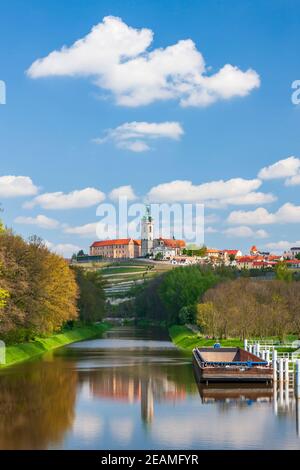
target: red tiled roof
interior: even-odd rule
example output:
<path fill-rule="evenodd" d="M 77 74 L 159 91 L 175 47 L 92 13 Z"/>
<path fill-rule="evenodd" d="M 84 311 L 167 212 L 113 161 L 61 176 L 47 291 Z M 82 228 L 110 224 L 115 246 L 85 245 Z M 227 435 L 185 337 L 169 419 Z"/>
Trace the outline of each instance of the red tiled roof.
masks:
<path fill-rule="evenodd" d="M 109 246 L 120 245 L 127 245 L 131 242 L 132 242 L 137 245 L 141 244 L 139 240 L 134 240 L 130 238 L 126 238 L 128 239 L 116 239 L 110 240 L 96 241 L 90 246 L 93 247 Z"/>
<path fill-rule="evenodd" d="M 226 253 L 230 255 L 232 254 L 233 255 L 237 255 L 237 253 L 241 250 L 228 250 L 226 249 L 222 251 L 224 252 L 222 253 Z"/>
<path fill-rule="evenodd" d="M 182 248 L 186 246 L 186 244 L 184 240 L 183 240 L 165 239 L 165 238 L 160 237 L 159 240 L 164 242 L 165 246 L 175 248 Z"/>
<path fill-rule="evenodd" d="M 276 262 L 260 261 L 253 261 L 253 266 L 273 266 L 277 264 Z"/>
<path fill-rule="evenodd" d="M 257 258 L 253 256 L 243 256 L 245 257 L 240 257 L 238 260 L 238 262 L 243 263 L 248 262 L 252 262 L 256 260 L 257 262 Z"/>

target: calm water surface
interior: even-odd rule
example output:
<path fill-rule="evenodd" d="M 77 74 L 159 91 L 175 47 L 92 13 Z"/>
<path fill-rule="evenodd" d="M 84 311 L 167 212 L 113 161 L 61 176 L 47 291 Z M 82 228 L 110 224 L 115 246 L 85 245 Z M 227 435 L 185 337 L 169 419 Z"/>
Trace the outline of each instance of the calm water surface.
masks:
<path fill-rule="evenodd" d="M 175 349 L 165 333 L 159 330 L 147 330 L 130 327 L 116 327 L 109 331 L 105 338 L 80 342 L 47 354 L 37 360 L 10 368 L 0 373 L 0 449 L 177 449 L 236 449 L 257 448 L 274 449 L 293 448 L 300 449 L 300 437 L 297 431 L 299 411 L 292 392 L 284 389 L 275 392 L 269 388 L 197 386 L 194 379 L 190 356 Z"/>

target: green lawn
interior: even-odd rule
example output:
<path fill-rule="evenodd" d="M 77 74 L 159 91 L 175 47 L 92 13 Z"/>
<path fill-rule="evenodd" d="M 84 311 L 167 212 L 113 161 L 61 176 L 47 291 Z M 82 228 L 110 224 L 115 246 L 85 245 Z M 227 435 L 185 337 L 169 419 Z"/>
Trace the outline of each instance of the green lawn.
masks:
<path fill-rule="evenodd" d="M 178 325 L 174 325 L 169 328 L 169 333 L 173 343 L 181 349 L 192 351 L 196 347 L 212 346 L 218 341 L 214 339 L 207 339 L 202 337 L 198 334 L 192 332 L 191 330 L 184 326 Z M 239 339 L 233 338 L 220 341 L 221 345 L 228 347 L 230 346 L 235 347 L 243 347 L 243 342 Z"/>
<path fill-rule="evenodd" d="M 46 338 L 37 338 L 31 342 L 13 345 L 6 348 L 6 365 L 0 365 L 0 368 L 6 367 L 19 362 L 27 360 L 33 357 L 51 350 L 71 343 L 98 336 L 105 332 L 105 331 L 111 327 L 105 323 L 79 327 L 78 327 L 68 331 L 50 336 Z"/>

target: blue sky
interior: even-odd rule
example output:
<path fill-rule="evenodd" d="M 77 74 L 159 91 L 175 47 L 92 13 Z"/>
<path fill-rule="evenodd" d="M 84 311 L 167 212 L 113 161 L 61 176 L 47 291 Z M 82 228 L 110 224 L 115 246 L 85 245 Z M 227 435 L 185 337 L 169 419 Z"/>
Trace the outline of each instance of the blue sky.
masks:
<path fill-rule="evenodd" d="M 0 106 L 0 198 L 4 211 L 2 216 L 6 224 L 26 237 L 36 232 L 53 246 L 68 255 L 74 247 L 87 248 L 94 237 L 90 228 L 79 228 L 97 222 L 96 207 L 101 200 L 108 202 L 111 190 L 129 185 L 139 201 L 150 195 L 161 202 L 203 202 L 203 193 L 208 218 L 205 242 L 208 246 L 223 248 L 241 248 L 244 252 L 253 242 L 262 248 L 281 249 L 300 240 L 299 159 L 300 106 L 291 103 L 292 81 L 300 79 L 298 46 L 300 39 L 300 1 L 282 0 L 253 2 L 205 0 L 115 1 L 75 0 L 71 1 L 3 0 L 1 4 L 0 57 L 0 79 L 6 82 L 8 103 Z M 86 37 L 83 47 L 74 53 L 73 42 Z M 86 38 L 95 24 L 99 33 L 89 42 Z M 51 53 L 65 45 L 67 49 L 49 57 Z M 260 169 L 281 163 L 260 173 Z M 63 192 L 53 200 L 52 193 Z"/>

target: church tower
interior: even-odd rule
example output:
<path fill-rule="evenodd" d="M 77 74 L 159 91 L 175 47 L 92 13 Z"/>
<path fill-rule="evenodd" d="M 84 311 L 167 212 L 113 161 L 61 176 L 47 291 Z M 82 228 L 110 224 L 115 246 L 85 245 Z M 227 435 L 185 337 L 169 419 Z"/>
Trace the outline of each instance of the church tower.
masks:
<path fill-rule="evenodd" d="M 141 255 L 145 257 L 145 256 L 150 255 L 153 253 L 154 221 L 151 215 L 150 206 L 147 206 L 145 215 L 142 219 L 141 224 Z"/>

